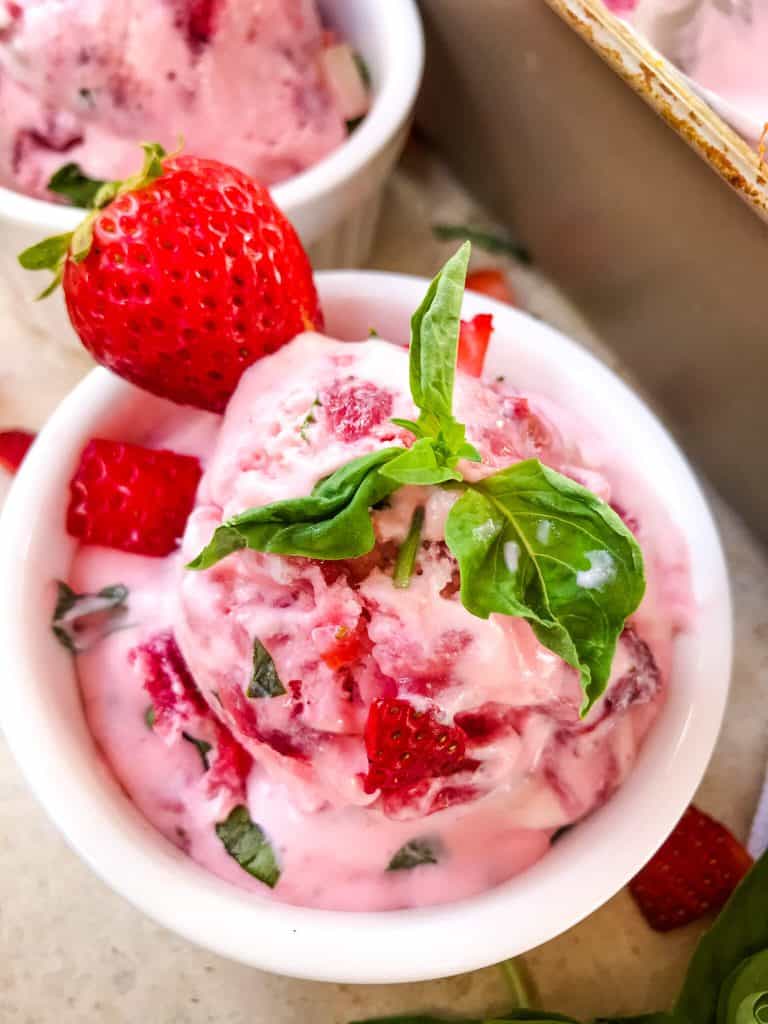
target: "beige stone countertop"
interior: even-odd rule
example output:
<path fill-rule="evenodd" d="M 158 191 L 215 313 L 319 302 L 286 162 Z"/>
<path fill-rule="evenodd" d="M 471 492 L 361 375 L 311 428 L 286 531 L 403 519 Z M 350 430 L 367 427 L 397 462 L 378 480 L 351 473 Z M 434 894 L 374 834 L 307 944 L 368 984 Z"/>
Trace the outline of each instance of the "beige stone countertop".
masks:
<path fill-rule="evenodd" d="M 500 970 L 492 968 L 447 980 L 390 987 L 319 984 L 275 977 L 216 957 L 158 927 L 105 887 L 69 849 L 35 803 L 4 745 L 0 743 L 0 1024 L 295 1024 L 339 1024 L 368 1016 L 426 1010 L 475 1016 L 506 1007 L 507 993 Z M 662 936 L 649 930 L 624 891 L 582 924 L 524 957 L 547 1008 L 582 1017 L 660 1009 L 673 998 L 700 930 L 696 925 Z M 724 503 L 712 498 L 730 565 L 734 596 L 736 653 L 732 693 L 723 733 L 697 800 L 744 839 L 756 804 L 768 750 L 768 711 L 762 695 L 768 691 L 768 556 Z M 432 241 L 429 223 L 478 221 L 483 215 L 434 160 L 414 148 L 389 186 L 385 215 L 371 265 L 431 275 L 450 248 Z M 60 396 L 88 366 L 75 350 L 40 349 L 34 361 L 28 352 L 0 350 L 0 424 L 37 426 Z M 532 271 L 515 265 L 510 271 L 521 305 L 596 349 L 601 347 L 581 318 L 555 290 Z M 471 941 L 471 936 L 456 936 L 457 943 Z"/>

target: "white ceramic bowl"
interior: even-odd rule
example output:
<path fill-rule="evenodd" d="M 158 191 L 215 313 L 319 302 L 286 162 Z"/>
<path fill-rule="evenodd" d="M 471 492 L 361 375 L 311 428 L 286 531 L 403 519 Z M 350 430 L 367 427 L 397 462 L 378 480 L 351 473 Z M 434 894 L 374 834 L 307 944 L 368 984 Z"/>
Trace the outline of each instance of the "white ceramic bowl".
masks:
<path fill-rule="evenodd" d="M 404 145 L 423 69 L 424 53 L 423 34 L 415 0 L 318 0 L 325 21 L 339 31 L 365 59 L 372 76 L 373 102 L 363 122 L 338 149 L 310 168 L 271 189 L 274 199 L 296 228 L 308 248 L 315 267 L 355 267 L 365 263 L 372 243 L 384 185 Z M 21 270 L 16 254 L 44 237 L 72 230 L 83 217 L 81 210 L 37 199 L 0 187 L 0 315 L 6 340 L 12 335 L 30 341 L 78 343 L 70 327 L 60 292 L 40 304 L 31 301 L 45 285 L 44 276 Z"/>
<path fill-rule="evenodd" d="M 0 641 L 4 670 L 0 722 L 33 791 L 74 848 L 106 882 L 157 921 L 217 953 L 270 971 L 308 978 L 349 982 L 396 982 L 445 976 L 484 966 L 531 949 L 571 927 L 617 892 L 661 844 L 694 794 L 713 749 L 725 707 L 731 659 L 731 611 L 725 563 L 710 512 L 690 468 L 662 426 L 629 388 L 578 345 L 521 312 L 468 292 L 464 315 L 491 310 L 497 326 L 486 366 L 489 375 L 503 373 L 523 389 L 535 389 L 579 411 L 616 442 L 638 474 L 650 477 L 690 548 L 698 613 L 691 631 L 677 639 L 668 700 L 623 788 L 603 807 L 562 838 L 538 864 L 503 885 L 467 901 L 426 909 L 373 913 L 330 912 L 285 906 L 240 890 L 204 871 L 149 826 L 114 780 L 95 747 L 85 723 L 71 660 L 49 632 L 51 578 L 66 578 L 74 546 L 63 530 L 67 485 L 85 441 L 95 434 L 132 439 L 137 426 L 168 409 L 165 402 L 146 396 L 101 369 L 92 372 L 58 408 L 30 452 L 13 487 L 0 524 Z M 422 279 L 390 274 L 336 272 L 317 275 L 330 333 L 349 339 L 364 337 L 372 325 L 385 337 L 405 342 L 410 316 L 427 288 Z"/>

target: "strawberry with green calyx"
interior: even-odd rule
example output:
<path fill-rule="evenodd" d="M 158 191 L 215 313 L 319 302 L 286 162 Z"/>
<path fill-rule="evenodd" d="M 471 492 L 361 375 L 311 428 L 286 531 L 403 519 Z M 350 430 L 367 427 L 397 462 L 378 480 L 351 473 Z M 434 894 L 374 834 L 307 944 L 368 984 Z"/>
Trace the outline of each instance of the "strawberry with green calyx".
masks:
<path fill-rule="evenodd" d="M 125 181 L 104 183 L 93 198 L 93 209 L 74 232 L 52 237 L 23 252 L 18 259 L 27 270 L 51 269 L 55 278 L 42 295 L 48 295 L 61 282 L 70 318 L 85 348 L 99 362 L 141 388 L 171 400 L 217 412 L 224 409 L 244 370 L 268 352 L 273 352 L 304 330 L 321 328 L 323 322 L 309 260 L 294 229 L 273 202 L 267 190 L 236 169 L 213 160 L 165 153 L 158 144 L 146 144 L 143 170 Z"/>

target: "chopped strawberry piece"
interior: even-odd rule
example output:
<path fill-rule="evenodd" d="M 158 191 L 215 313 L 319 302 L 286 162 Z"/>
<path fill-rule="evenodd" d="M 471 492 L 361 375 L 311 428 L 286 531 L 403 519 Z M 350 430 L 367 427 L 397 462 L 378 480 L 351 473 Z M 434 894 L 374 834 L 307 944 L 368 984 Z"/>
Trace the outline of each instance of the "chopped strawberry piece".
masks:
<path fill-rule="evenodd" d="M 493 329 L 492 314 L 479 314 L 469 321 L 462 320 L 460 326 L 457 367 L 470 376 L 481 377 L 486 353 Z"/>
<path fill-rule="evenodd" d="M 510 286 L 506 275 L 501 270 L 488 268 L 473 271 L 468 274 L 466 280 L 467 289 L 478 292 L 511 305 L 515 304 L 515 297 Z"/>
<path fill-rule="evenodd" d="M 215 721 L 215 741 L 214 746 L 215 754 L 212 758 L 210 768 L 207 774 L 207 787 L 210 795 L 214 795 L 221 790 L 228 791 L 237 797 L 245 796 L 245 784 L 253 763 L 252 757 L 237 741 L 228 729 Z M 209 709 L 207 714 L 214 718 Z"/>
<path fill-rule="evenodd" d="M 0 431 L 0 467 L 13 474 L 19 467 L 27 451 L 34 440 L 35 435 L 23 430 Z"/>
<path fill-rule="evenodd" d="M 330 669 L 335 670 L 348 667 L 360 661 L 362 657 L 372 649 L 365 627 L 365 621 L 361 617 L 356 628 L 352 629 L 342 625 L 335 630 L 331 643 L 321 653 L 321 658 Z"/>
<path fill-rule="evenodd" d="M 320 399 L 329 429 L 340 439 L 348 443 L 370 434 L 372 429 L 388 419 L 391 414 L 393 402 L 392 394 L 368 381 L 360 381 L 350 378 L 344 381 L 337 381 L 322 394 Z"/>
<path fill-rule="evenodd" d="M 201 470 L 198 459 L 164 450 L 152 450 L 126 443 L 95 439 L 89 442 L 82 454 L 80 464 L 70 484 L 71 497 L 67 517 L 67 531 L 84 543 L 98 544 L 144 555 L 165 556 L 176 548 L 193 505 Z"/>
<path fill-rule="evenodd" d="M 172 633 L 167 631 L 155 635 L 149 641 L 129 651 L 129 661 L 140 674 L 155 711 L 154 728 L 160 735 L 171 737 L 181 732 L 194 717 L 208 713 L 208 706 L 194 681 Z"/>
<path fill-rule="evenodd" d="M 370 767 L 364 781 L 365 791 L 371 793 L 380 790 L 385 793 L 410 787 L 424 779 L 450 775 L 464 768 L 465 736 L 460 728 L 440 723 L 433 710 L 419 711 L 407 701 L 396 699 L 377 699 L 371 704 L 365 730 L 365 744 Z"/>
<path fill-rule="evenodd" d="M 629 884 L 630 891 L 649 925 L 657 931 L 667 931 L 696 920 L 707 913 L 721 908 L 752 864 L 752 858 L 730 832 L 721 824 L 691 805 L 687 810 L 673 832 L 656 854 Z"/>

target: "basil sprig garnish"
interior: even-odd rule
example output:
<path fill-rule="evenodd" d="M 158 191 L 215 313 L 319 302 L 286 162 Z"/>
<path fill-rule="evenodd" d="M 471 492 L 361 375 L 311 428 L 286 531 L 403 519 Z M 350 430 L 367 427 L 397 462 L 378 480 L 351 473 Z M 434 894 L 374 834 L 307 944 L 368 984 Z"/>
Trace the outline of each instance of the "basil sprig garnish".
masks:
<path fill-rule="evenodd" d="M 262 829 L 251 820 L 247 807 L 239 804 L 229 814 L 225 821 L 218 823 L 215 827 L 216 833 L 230 856 L 247 872 L 271 888 L 277 884 L 281 873 L 273 848 Z"/>
<path fill-rule="evenodd" d="M 578 670 L 584 695 L 583 716 L 606 689 L 618 635 L 644 595 L 642 554 L 633 535 L 618 516 L 594 494 L 534 459 L 519 463 L 472 483 L 463 478 L 461 460 L 480 462 L 478 451 L 466 440 L 466 427 L 453 415 L 453 395 L 462 299 L 470 251 L 467 241 L 437 274 L 411 321 L 410 388 L 419 418 L 393 420 L 416 437 L 411 447 L 390 447 L 356 458 L 319 483 L 308 497 L 292 499 L 245 511 L 223 523 L 189 568 L 205 569 L 240 548 L 319 559 L 349 559 L 369 553 L 376 541 L 370 510 L 402 485 L 447 486 L 463 491 L 449 514 L 445 540 L 460 566 L 462 602 L 471 613 L 484 618 L 495 612 L 527 619 L 541 643 Z M 407 579 L 404 564 L 397 580 L 402 586 Z M 415 551 L 408 553 L 408 566 L 415 564 Z"/>

